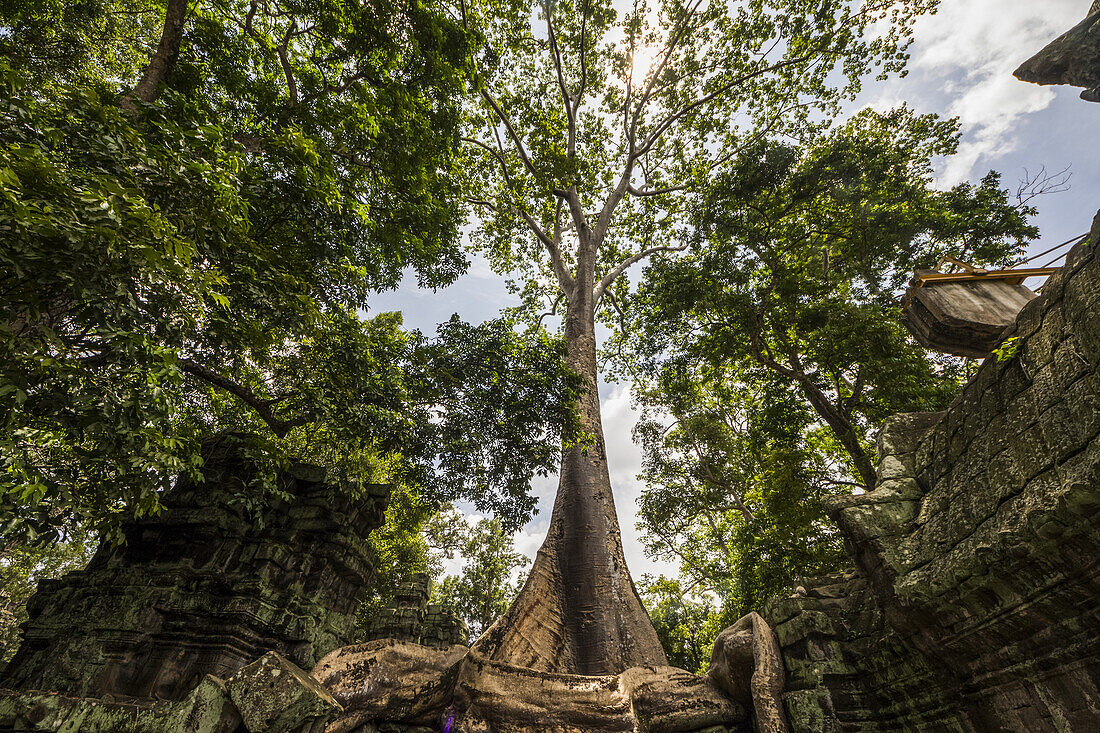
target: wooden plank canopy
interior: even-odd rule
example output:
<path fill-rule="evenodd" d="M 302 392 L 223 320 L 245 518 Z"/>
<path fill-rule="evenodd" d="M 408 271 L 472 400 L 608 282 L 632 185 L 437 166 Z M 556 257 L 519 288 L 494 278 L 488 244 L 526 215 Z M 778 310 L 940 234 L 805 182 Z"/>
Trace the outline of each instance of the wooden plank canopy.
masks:
<path fill-rule="evenodd" d="M 903 301 L 903 321 L 918 342 L 928 348 L 963 357 L 983 358 L 999 345 L 1004 330 L 1013 324 L 1019 312 L 1025 304 L 1036 297 L 1035 293 L 1022 284 L 1025 278 L 1050 275 L 1059 268 L 1028 268 L 986 271 L 949 259 L 966 271 L 954 273 L 920 270 L 915 273 Z"/>

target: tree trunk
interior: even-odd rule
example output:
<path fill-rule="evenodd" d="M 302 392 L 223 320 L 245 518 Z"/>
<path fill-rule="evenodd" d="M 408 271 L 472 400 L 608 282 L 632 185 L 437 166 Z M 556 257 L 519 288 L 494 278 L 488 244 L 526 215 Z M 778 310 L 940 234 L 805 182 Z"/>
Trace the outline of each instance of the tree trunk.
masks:
<path fill-rule="evenodd" d="M 494 660 L 542 671 L 591 675 L 619 673 L 632 666 L 667 665 L 667 659 L 626 567 L 607 464 L 596 381 L 596 346 L 592 298 L 592 277 L 579 270 L 575 295 L 570 299 L 564 324 L 569 366 L 585 378 L 588 386 L 578 405 L 583 428 L 592 438 L 583 445 L 563 450 L 558 490 L 548 531 L 524 588 L 505 614 L 475 643 L 474 650 Z"/>
<path fill-rule="evenodd" d="M 864 449 L 850 420 L 807 378 L 800 376 L 799 380 L 808 399 L 815 410 L 824 420 L 849 454 L 864 485 L 868 491 L 874 490 L 877 480 L 877 473 L 873 460 Z"/>
<path fill-rule="evenodd" d="M 124 106 L 132 109 L 135 98 L 145 102 L 153 102 L 159 95 L 159 88 L 178 56 L 189 0 L 169 0 L 161 36 L 156 50 L 145 69 L 142 77 L 132 91 L 123 101 Z"/>

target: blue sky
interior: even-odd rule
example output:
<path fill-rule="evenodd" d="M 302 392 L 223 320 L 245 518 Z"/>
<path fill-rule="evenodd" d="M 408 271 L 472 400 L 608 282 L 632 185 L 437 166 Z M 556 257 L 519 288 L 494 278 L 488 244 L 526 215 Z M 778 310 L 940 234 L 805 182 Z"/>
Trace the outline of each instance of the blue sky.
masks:
<path fill-rule="evenodd" d="M 868 82 L 858 104 L 886 108 L 905 102 L 919 112 L 959 117 L 964 135 L 959 154 L 939 165 L 940 183 L 946 186 L 966 180 L 978 181 L 990 168 L 1002 172 L 1005 186 L 1014 191 L 1018 180 L 1044 166 L 1053 173 L 1069 167 L 1072 173 L 1069 190 L 1036 199 L 1041 237 L 1030 248 L 1035 253 L 1087 231 L 1100 205 L 1100 105 L 1080 101 L 1078 88 L 1040 87 L 1017 81 L 1011 73 L 1020 63 L 1084 18 L 1092 0 L 943 0 L 938 14 L 919 20 L 907 78 L 885 82 Z M 483 261 L 475 261 L 469 272 L 454 285 L 436 292 L 417 290 L 413 284 L 373 299 L 372 312 L 402 310 L 407 325 L 429 332 L 455 312 L 472 321 L 495 317 L 501 308 L 514 304 L 501 279 L 492 273 Z M 600 389 L 607 448 L 627 559 L 635 580 L 643 574 L 675 571 L 643 556 L 635 527 L 635 504 L 643 486 L 636 480 L 641 458 L 629 435 L 636 419 L 624 386 L 604 384 Z M 545 532 L 557 480 L 537 479 L 532 488 L 540 500 L 540 514 L 516 536 L 517 548 L 533 557 Z"/>

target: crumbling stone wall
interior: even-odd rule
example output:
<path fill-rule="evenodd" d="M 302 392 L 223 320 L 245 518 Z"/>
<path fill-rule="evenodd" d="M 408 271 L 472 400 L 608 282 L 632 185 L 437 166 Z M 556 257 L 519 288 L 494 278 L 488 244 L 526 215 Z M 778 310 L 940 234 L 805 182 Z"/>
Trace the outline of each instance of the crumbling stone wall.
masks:
<path fill-rule="evenodd" d="M 259 522 L 234 500 L 250 479 L 250 465 L 224 440 L 205 451 L 205 482 L 183 480 L 165 497 L 163 514 L 125 525 L 125 545 L 101 546 L 86 569 L 42 583 L 28 605 L 29 618 L 21 647 L 0 677 L 0 688 L 46 690 L 76 696 L 114 695 L 181 700 L 209 673 L 224 678 L 273 649 L 307 670 L 328 652 L 353 640 L 360 589 L 368 582 L 373 566 L 366 536 L 382 522 L 389 491 L 387 486 L 371 486 L 365 496 L 354 498 L 325 482 L 323 470 L 300 464 L 289 469 L 279 480 L 292 499 L 268 507 Z"/>
<path fill-rule="evenodd" d="M 895 731 L 899 730 L 1020 731 L 1092 730 L 1100 718 L 1100 428 L 1100 215 L 1089 242 L 1072 250 L 1062 271 L 1047 282 L 1040 297 L 1026 306 L 1007 335 L 1001 358 L 989 357 L 945 414 L 899 416 L 882 429 L 878 485 L 873 492 L 836 501 L 831 510 L 848 542 L 858 572 L 808 584 L 796 597 L 771 604 L 766 614 L 781 640 L 788 677 L 787 707 L 794 730 Z"/>
<path fill-rule="evenodd" d="M 430 604 L 431 581 L 427 574 L 417 574 L 407 582 L 401 585 L 395 593 L 394 606 L 382 609 L 369 621 L 364 632 L 364 640 L 392 639 L 440 649 L 455 645 L 467 645 L 469 641 L 469 632 L 464 622 L 439 604 Z"/>

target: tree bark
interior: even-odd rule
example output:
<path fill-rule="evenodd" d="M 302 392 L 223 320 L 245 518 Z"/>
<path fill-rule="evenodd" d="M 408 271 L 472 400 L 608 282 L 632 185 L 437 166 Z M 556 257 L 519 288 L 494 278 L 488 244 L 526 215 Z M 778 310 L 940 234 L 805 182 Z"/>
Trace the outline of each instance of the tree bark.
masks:
<path fill-rule="evenodd" d="M 851 422 L 808 378 L 800 376 L 799 381 L 807 398 L 815 410 L 825 421 L 851 457 L 865 487 L 869 491 L 873 490 L 877 482 L 877 472 L 872 459 L 864 449 Z"/>
<path fill-rule="evenodd" d="M 569 366 L 586 379 L 586 389 L 577 406 L 588 440 L 582 445 L 563 450 L 558 490 L 548 531 L 525 586 L 506 613 L 475 643 L 474 649 L 490 659 L 541 671 L 589 675 L 616 674 L 634 666 L 667 665 L 667 660 L 651 622 L 641 602 L 625 562 L 607 464 L 597 388 L 596 347 L 593 294 L 594 282 L 586 256 L 579 257 L 577 284 L 569 300 L 564 327 Z"/>
<path fill-rule="evenodd" d="M 160 87 L 178 56 L 189 0 L 169 0 L 161 36 L 156 50 L 145 69 L 141 78 L 133 90 L 124 100 L 123 105 L 133 109 L 133 99 L 149 102 L 155 101 L 159 94 Z"/>

